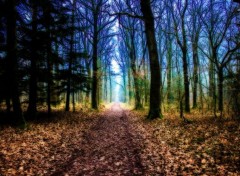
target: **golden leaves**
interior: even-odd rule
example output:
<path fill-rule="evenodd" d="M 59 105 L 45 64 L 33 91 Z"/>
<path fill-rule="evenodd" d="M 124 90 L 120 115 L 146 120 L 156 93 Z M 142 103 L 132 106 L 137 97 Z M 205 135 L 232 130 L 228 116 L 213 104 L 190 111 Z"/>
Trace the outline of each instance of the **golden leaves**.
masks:
<path fill-rule="evenodd" d="M 91 125 L 95 122 L 96 116 L 90 116 L 86 113 L 60 113 L 56 115 L 57 120 L 41 123 L 29 123 L 29 129 L 24 131 L 19 131 L 13 128 L 9 127 L 5 127 L 0 133 L 1 138 L 0 143 L 0 175 L 48 175 L 53 172 L 67 160 L 74 150 L 79 148 L 79 144 L 82 139 L 83 132 L 89 129 Z"/>
<path fill-rule="evenodd" d="M 237 165 L 240 161 L 239 159 L 240 153 L 240 138 L 239 140 L 240 128 L 239 121 L 235 121 L 230 119 L 220 121 L 209 117 L 200 118 L 198 114 L 190 115 L 189 113 L 187 118 L 191 119 L 192 123 L 188 124 L 184 124 L 178 117 L 172 113 L 170 114 L 164 114 L 164 119 L 146 123 L 144 115 L 145 112 L 131 112 L 136 119 L 141 119 L 141 121 L 137 120 L 139 128 L 145 131 L 144 133 L 148 133 L 148 139 L 155 138 L 150 140 L 152 144 L 147 144 L 148 147 L 153 145 L 158 146 L 158 148 L 154 147 L 148 150 L 157 150 L 160 157 L 164 158 L 164 165 L 165 175 L 178 175 L 176 174 L 185 175 L 240 175 L 240 171 Z M 152 155 L 153 151 L 151 151 L 150 157 L 154 157 Z M 152 166 L 155 170 L 156 170 L 156 166 Z"/>

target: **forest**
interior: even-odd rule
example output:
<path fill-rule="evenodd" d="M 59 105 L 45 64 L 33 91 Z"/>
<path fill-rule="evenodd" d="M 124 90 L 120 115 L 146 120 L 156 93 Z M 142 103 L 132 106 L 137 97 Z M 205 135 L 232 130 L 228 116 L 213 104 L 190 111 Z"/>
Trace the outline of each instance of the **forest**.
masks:
<path fill-rule="evenodd" d="M 0 175 L 168 175 L 240 175 L 240 137 L 240 0 L 234 0 L 40 0 L 0 0 Z"/>

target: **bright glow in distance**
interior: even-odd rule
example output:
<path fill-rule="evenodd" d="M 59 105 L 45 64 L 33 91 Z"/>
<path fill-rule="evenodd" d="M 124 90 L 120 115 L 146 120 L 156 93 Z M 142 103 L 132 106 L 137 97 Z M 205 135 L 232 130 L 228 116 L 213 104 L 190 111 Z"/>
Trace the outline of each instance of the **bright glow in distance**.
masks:
<path fill-rule="evenodd" d="M 121 77 L 120 75 L 115 75 L 117 76 L 113 76 L 114 80 L 114 81 L 116 85 L 114 89 L 114 93 L 115 97 L 114 100 L 115 102 L 119 102 L 120 100 L 120 96 L 119 98 L 120 93 Z M 114 74 L 118 74 L 120 73 L 120 69 L 118 63 L 113 59 L 111 62 L 112 68 L 112 72 L 113 70 Z"/>

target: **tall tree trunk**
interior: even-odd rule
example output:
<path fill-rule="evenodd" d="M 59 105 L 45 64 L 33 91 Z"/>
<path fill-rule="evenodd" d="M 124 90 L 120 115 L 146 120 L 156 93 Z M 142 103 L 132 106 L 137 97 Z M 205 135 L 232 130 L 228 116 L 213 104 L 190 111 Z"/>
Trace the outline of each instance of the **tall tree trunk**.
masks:
<path fill-rule="evenodd" d="M 124 68 L 122 75 L 123 73 L 123 79 L 124 93 L 124 97 L 123 102 L 126 103 L 127 101 L 127 90 L 126 77 L 126 69 Z M 123 67 L 125 67 L 124 65 Z"/>
<path fill-rule="evenodd" d="M 109 67 L 105 66 L 105 76 L 103 80 L 103 86 L 104 84 L 103 88 L 102 92 L 103 90 L 103 98 L 107 103 L 108 101 L 108 94 L 109 96 L 108 89 L 108 78 L 107 71 L 108 73 L 108 68 Z"/>
<path fill-rule="evenodd" d="M 185 92 L 184 91 L 185 97 L 185 112 L 190 112 L 190 98 L 189 83 L 188 69 L 187 56 L 187 51 L 188 50 L 184 49 L 182 51 L 183 56 L 182 57 L 183 61 L 183 65 L 184 81 L 184 90 Z"/>
<path fill-rule="evenodd" d="M 37 107 L 37 72 L 36 74 L 37 66 L 37 58 L 38 58 L 36 50 L 37 50 L 37 43 L 36 39 L 37 31 L 37 22 L 36 24 L 37 16 L 37 9 L 36 2 L 34 1 L 32 1 L 32 25 L 31 48 L 31 60 L 30 75 L 29 94 L 29 103 L 27 113 L 28 118 L 34 119 L 36 117 Z"/>
<path fill-rule="evenodd" d="M 9 94 L 12 100 L 14 115 L 14 122 L 18 125 L 24 125 L 25 121 L 22 112 L 19 96 L 19 92 L 18 87 L 19 87 L 18 80 L 18 69 L 17 52 L 17 48 L 16 27 L 16 20 L 17 16 L 16 7 L 16 1 L 14 0 L 8 0 L 7 3 L 7 54 L 7 74 L 9 79 L 8 82 L 8 88 Z"/>
<path fill-rule="evenodd" d="M 110 96 L 109 99 L 111 103 L 112 101 L 112 82 L 111 73 L 111 69 L 110 66 L 108 70 L 109 72 L 109 76 L 110 74 L 109 79 L 109 84 L 110 92 Z"/>
<path fill-rule="evenodd" d="M 75 93 L 76 92 L 72 91 L 72 110 L 74 113 L 76 109 L 75 104 Z"/>
<path fill-rule="evenodd" d="M 135 107 L 136 111 L 138 109 L 142 109 L 143 107 L 141 102 L 140 91 L 140 81 L 138 71 L 137 72 L 136 59 L 135 47 L 134 38 L 134 30 L 133 33 L 131 35 L 131 45 L 129 49 L 130 51 L 130 64 L 132 72 L 134 84 L 134 88 L 135 96 L 134 95 L 135 101 Z"/>
<path fill-rule="evenodd" d="M 135 107 L 136 111 L 138 109 L 142 109 L 143 107 L 142 103 L 141 103 L 140 88 L 140 82 L 138 74 L 136 71 L 136 68 L 134 68 L 133 70 L 132 68 L 133 76 L 134 83 L 135 97 Z M 133 65 L 132 67 L 134 67 Z"/>
<path fill-rule="evenodd" d="M 169 40 L 169 37 L 167 40 L 167 48 L 168 46 L 167 53 L 167 102 L 169 105 L 172 101 L 173 96 L 172 93 L 172 85 L 171 87 L 172 83 L 172 44 Z"/>
<path fill-rule="evenodd" d="M 148 75 L 149 71 L 148 64 L 144 64 L 144 100 L 145 98 L 144 103 L 145 105 L 149 105 L 149 82 Z M 146 60 L 146 58 L 143 59 Z M 146 63 L 146 61 L 143 62 Z"/>
<path fill-rule="evenodd" d="M 161 33 L 162 33 L 160 30 L 159 34 L 159 38 L 160 38 L 158 42 L 159 42 L 159 45 L 158 50 L 159 56 L 160 70 L 159 69 L 160 75 L 160 107 L 162 107 L 163 95 L 163 86 L 162 73 L 163 57 L 164 53 L 161 46 L 162 46 L 162 42 L 161 35 L 162 37 Z"/>
<path fill-rule="evenodd" d="M 211 108 L 214 108 L 214 112 L 216 109 L 216 105 L 215 101 L 216 103 L 215 97 L 216 99 L 216 92 L 215 77 L 215 69 L 214 64 L 212 60 L 210 60 L 209 63 L 209 93 Z"/>
<path fill-rule="evenodd" d="M 70 109 L 70 102 L 71 88 L 71 79 L 72 65 L 72 60 L 70 55 L 69 61 L 68 72 L 67 84 L 66 99 L 65 110 L 67 113 Z"/>
<path fill-rule="evenodd" d="M 214 111 L 215 117 L 216 115 L 216 89 L 215 76 L 215 72 L 216 68 L 215 67 L 215 63 L 213 62 L 217 62 L 217 49 L 214 45 L 214 40 L 213 38 L 215 21 L 214 18 L 214 6 L 215 0 L 210 0 L 210 5 L 209 9 L 210 13 L 210 28 L 208 33 L 209 37 L 209 42 L 211 49 L 211 58 L 209 61 L 209 95 L 211 103 L 211 109 L 215 110 Z"/>
<path fill-rule="evenodd" d="M 150 0 L 141 0 L 140 3 L 144 21 L 145 27 L 145 31 L 147 40 L 147 44 L 149 53 L 150 65 L 151 78 L 150 93 L 150 107 L 149 111 L 148 118 L 149 119 L 161 118 L 162 116 L 160 104 L 160 67 L 158 57 L 157 47 L 155 35 L 155 30 L 154 19 L 151 7 L 151 3 Z"/>
<path fill-rule="evenodd" d="M 51 115 L 51 97 L 52 93 L 51 93 L 53 77 L 52 79 L 52 48 L 51 43 L 52 45 L 51 38 L 51 16 L 50 7 L 48 3 L 50 3 L 50 1 L 46 3 L 45 9 L 46 7 L 45 14 L 46 25 L 47 39 L 46 38 L 47 46 L 46 52 L 47 62 L 47 107 L 48 117 L 52 116 Z"/>
<path fill-rule="evenodd" d="M 193 73 L 193 108 L 196 108 L 197 106 L 197 100 L 198 94 L 197 96 L 198 88 L 198 74 L 199 66 L 198 61 L 199 63 L 198 58 L 198 53 L 197 44 L 195 43 L 192 44 L 193 54 L 193 66 L 194 64 Z"/>
<path fill-rule="evenodd" d="M 85 102 L 86 100 L 85 104 L 87 105 L 90 105 L 90 100 L 91 86 L 91 82 L 89 81 L 87 81 L 87 85 L 86 98 Z M 86 66 L 87 74 L 90 79 L 91 76 L 91 71 L 90 64 L 87 60 L 86 62 Z"/>
<path fill-rule="evenodd" d="M 169 104 L 171 103 L 173 99 L 172 88 L 172 59 L 173 55 L 172 42 L 172 38 L 170 34 L 165 34 L 167 35 L 166 39 L 167 51 L 167 104 Z M 171 32 L 171 15 L 168 9 L 167 10 L 167 31 Z M 167 2 L 166 5 L 167 7 Z"/>
<path fill-rule="evenodd" d="M 98 109 L 98 77 L 98 34 L 97 27 L 98 17 L 96 11 L 94 14 L 94 26 L 93 43 L 93 54 L 92 58 L 93 64 L 92 63 L 93 70 L 92 87 L 92 108 L 94 109 Z"/>
<path fill-rule="evenodd" d="M 130 68 L 128 71 L 128 91 L 129 89 L 128 93 L 129 99 L 128 97 L 129 101 L 128 99 L 130 105 L 132 102 L 132 84 L 131 77 Z M 129 65 L 129 67 L 130 67 L 130 66 Z"/>
<path fill-rule="evenodd" d="M 48 54 L 47 65 L 47 73 L 48 77 L 47 80 L 48 78 L 47 83 L 47 107 L 48 117 L 52 116 L 51 115 L 51 96 L 52 80 L 52 71 L 51 62 L 49 57 L 51 56 L 49 55 Z M 50 47 L 50 46 L 51 45 L 47 46 Z M 48 50 L 50 50 L 49 48 Z M 49 51 L 48 52 L 49 54 Z"/>
<path fill-rule="evenodd" d="M 184 82 L 184 86 L 185 104 L 185 112 L 190 112 L 190 101 L 189 82 L 188 68 L 187 53 L 188 50 L 187 45 L 187 38 L 185 20 L 185 15 L 187 10 L 188 4 L 188 0 L 184 0 L 185 3 L 183 7 L 183 11 L 179 14 L 181 18 L 177 19 L 176 18 L 174 14 L 174 9 L 172 5 L 172 15 L 174 23 L 174 28 L 177 41 L 177 42 L 181 49 L 182 53 L 183 72 Z M 181 23 L 180 27 L 178 24 L 179 23 L 177 20 L 180 20 L 180 25 Z M 181 31 L 178 30 L 179 27 L 181 28 Z M 180 9 L 177 9 L 177 11 L 180 11 Z M 176 7 L 179 8 L 179 6 Z"/>
<path fill-rule="evenodd" d="M 74 55 L 73 57 L 74 49 L 74 32 L 75 32 L 74 28 L 75 18 L 74 13 L 75 5 L 76 1 L 74 0 L 73 2 L 71 21 L 71 30 L 72 28 L 70 39 L 70 47 L 69 52 L 68 65 L 68 69 L 67 84 L 66 101 L 65 111 L 69 111 L 70 109 L 70 101 L 71 89 L 73 89 L 72 86 L 72 71 L 73 59 Z M 73 100 L 72 100 L 74 103 L 74 98 L 72 96 Z M 74 90 L 72 95 L 74 96 Z"/>
<path fill-rule="evenodd" d="M 218 69 L 218 110 L 222 112 L 223 110 L 223 83 L 224 79 L 223 74 L 223 68 L 221 67 L 219 68 Z"/>
<path fill-rule="evenodd" d="M 203 103 L 204 96 L 203 98 L 204 95 L 202 83 L 201 74 L 199 70 L 199 77 L 198 75 L 199 79 L 199 91 L 200 101 L 202 112 L 203 114 L 204 102 Z"/>

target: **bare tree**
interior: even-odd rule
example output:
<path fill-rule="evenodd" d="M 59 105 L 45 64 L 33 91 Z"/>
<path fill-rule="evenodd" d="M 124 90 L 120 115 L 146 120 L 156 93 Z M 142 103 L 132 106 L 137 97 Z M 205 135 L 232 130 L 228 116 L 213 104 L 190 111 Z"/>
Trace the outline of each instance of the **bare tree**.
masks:
<path fill-rule="evenodd" d="M 135 109 L 141 109 L 144 107 L 143 106 L 141 102 L 141 98 L 140 94 L 141 94 L 140 86 L 141 86 L 140 82 L 141 80 L 139 71 L 138 66 L 137 55 L 138 49 L 137 51 L 138 44 L 137 46 L 138 41 L 137 41 L 139 38 L 137 34 L 138 23 L 137 19 L 135 19 L 124 17 L 120 17 L 119 24 L 120 22 L 120 31 L 122 38 L 124 42 L 125 47 L 125 51 L 122 52 L 128 52 L 128 57 L 126 57 L 130 59 L 130 61 L 127 61 L 130 63 L 130 67 L 132 72 L 134 85 L 135 95 L 134 94 L 135 100 Z"/>
<path fill-rule="evenodd" d="M 182 57 L 183 69 L 184 80 L 185 108 L 185 112 L 190 112 L 190 97 L 189 82 L 188 63 L 187 55 L 188 53 L 187 37 L 186 22 L 186 14 L 189 4 L 188 0 L 180 1 L 171 0 L 170 2 L 171 12 L 173 20 L 174 25 L 174 29 L 177 42 L 180 48 L 182 53 Z"/>
<path fill-rule="evenodd" d="M 196 108 L 197 106 L 198 93 L 199 77 L 199 54 L 198 47 L 200 38 L 200 34 L 202 29 L 202 24 L 200 16 L 202 12 L 202 2 L 201 0 L 199 1 L 192 1 L 190 5 L 191 5 L 189 9 L 190 20 L 188 24 L 188 28 L 190 36 L 191 43 L 192 49 L 193 70 L 192 76 L 193 78 L 193 98 L 192 100 L 193 104 L 193 108 Z"/>
<path fill-rule="evenodd" d="M 161 82 L 160 75 L 160 68 L 158 52 L 155 33 L 155 24 L 154 26 L 155 21 L 152 9 L 152 5 L 150 0 L 142 0 L 139 2 L 126 0 L 124 1 L 117 1 L 116 3 L 116 7 L 115 11 L 117 11 L 116 15 L 120 16 L 122 15 L 126 16 L 130 18 L 136 18 L 144 21 L 144 31 L 145 31 L 147 47 L 148 49 L 150 69 L 151 76 L 150 80 L 150 106 L 149 110 L 148 119 L 162 118 L 162 114 L 160 104 L 161 100 L 160 91 Z M 138 15 L 141 13 L 143 15 Z"/>
<path fill-rule="evenodd" d="M 99 88 L 99 78 L 100 80 L 99 73 L 99 50 L 100 44 L 99 46 L 99 41 L 104 39 L 103 35 L 108 34 L 104 32 L 104 31 L 108 30 L 115 19 L 109 16 L 107 12 L 110 6 L 109 5 L 107 0 L 92 0 L 90 1 L 81 1 L 82 5 L 89 10 L 89 12 L 88 16 L 82 16 L 88 21 L 91 26 L 92 31 L 91 32 L 91 36 L 92 42 L 91 40 L 92 46 L 92 80 L 92 95 L 91 93 L 92 99 L 92 108 L 94 109 L 98 109 L 98 104 L 99 104 L 98 100 Z"/>
<path fill-rule="evenodd" d="M 205 12 L 202 17 L 202 21 L 204 25 L 208 40 L 210 49 L 208 54 L 204 49 L 200 50 L 209 58 L 210 66 L 215 68 L 217 74 L 218 82 L 218 110 L 222 112 L 223 110 L 223 90 L 224 74 L 224 70 L 232 59 L 232 56 L 238 48 L 239 50 L 240 44 L 233 41 L 229 37 L 229 30 L 232 24 L 233 16 L 234 18 L 233 9 L 231 3 L 224 1 L 220 1 L 210 0 L 209 4 L 210 6 L 210 10 L 205 8 Z M 218 9 L 222 9 L 220 11 L 214 9 Z M 211 91 L 211 86 L 210 89 Z"/>
<path fill-rule="evenodd" d="M 160 93 L 160 67 L 158 58 L 158 53 L 156 41 L 155 32 L 154 18 L 153 13 L 151 8 L 151 4 L 150 0 L 141 0 L 140 3 L 142 13 L 145 26 L 145 30 L 149 55 L 150 63 L 151 78 L 150 95 L 150 107 L 148 117 L 150 119 L 161 118 L 162 116 L 160 104 L 161 100 L 159 99 L 161 98 Z"/>

